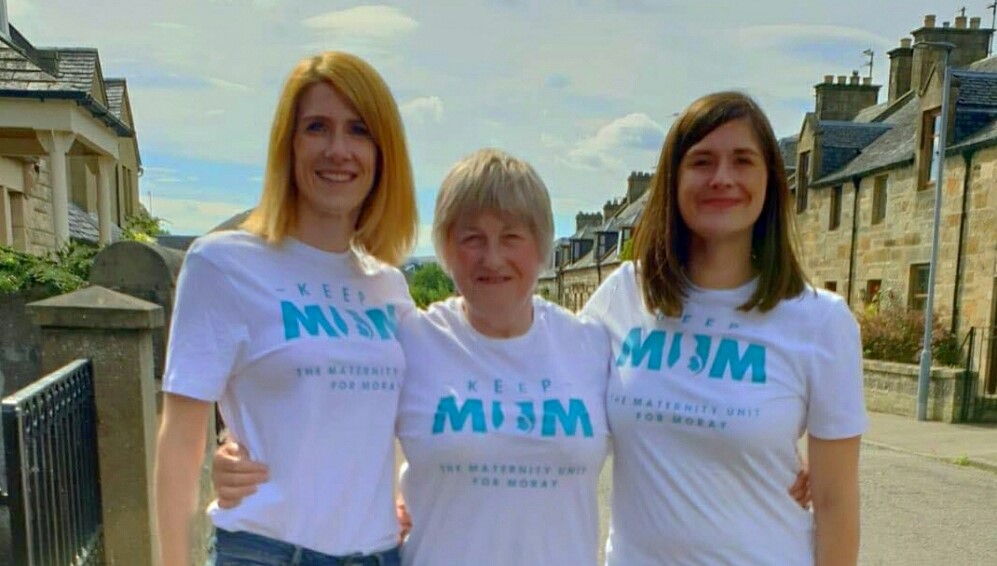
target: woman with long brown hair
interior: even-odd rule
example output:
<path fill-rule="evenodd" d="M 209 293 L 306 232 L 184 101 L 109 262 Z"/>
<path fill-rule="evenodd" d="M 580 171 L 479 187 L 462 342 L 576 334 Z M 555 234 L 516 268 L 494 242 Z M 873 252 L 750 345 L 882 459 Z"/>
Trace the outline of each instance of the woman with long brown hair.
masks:
<path fill-rule="evenodd" d="M 855 320 L 841 296 L 810 287 L 795 255 L 792 213 L 784 168 L 770 124 L 755 102 L 739 92 L 720 92 L 697 99 L 676 120 L 665 140 L 647 205 L 635 229 L 634 256 L 603 283 L 583 311 L 609 328 L 617 371 L 608 388 L 607 412 L 615 443 L 611 530 L 607 556 L 608 565 L 819 564 L 856 564 L 859 538 L 858 460 L 860 436 L 866 426 L 862 388 L 861 344 Z M 801 509 L 785 491 L 797 471 L 797 441 L 807 432 L 814 514 Z"/>

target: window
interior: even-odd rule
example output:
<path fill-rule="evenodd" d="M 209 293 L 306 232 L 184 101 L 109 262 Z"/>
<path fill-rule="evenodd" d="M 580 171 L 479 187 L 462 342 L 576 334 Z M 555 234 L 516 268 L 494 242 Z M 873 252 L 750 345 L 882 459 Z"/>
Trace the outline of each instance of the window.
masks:
<path fill-rule="evenodd" d="M 831 191 L 830 204 L 829 230 L 834 230 L 840 227 L 842 203 L 842 186 L 838 185 L 833 187 Z"/>
<path fill-rule="evenodd" d="M 940 122 L 941 116 L 940 109 L 935 109 L 924 112 L 922 120 L 922 132 L 920 144 L 920 162 L 918 190 L 924 190 L 933 186 L 936 170 L 936 156 L 938 152 L 938 145 L 940 130 Z"/>
<path fill-rule="evenodd" d="M 836 292 L 837 292 L 837 282 L 835 281 L 826 281 L 825 284 L 825 289 L 829 291 Z"/>
<path fill-rule="evenodd" d="M 881 223 L 885 218 L 886 214 L 886 199 L 887 175 L 880 175 L 875 178 L 874 183 L 871 223 L 874 225 Z"/>
<path fill-rule="evenodd" d="M 865 303 L 870 304 L 878 301 L 882 283 L 882 281 L 878 279 L 870 279 L 872 280 L 867 280 L 865 292 Z"/>
<path fill-rule="evenodd" d="M 807 151 L 800 154 L 798 171 L 796 176 L 797 180 L 796 199 L 796 209 L 797 213 L 801 213 L 806 210 L 807 206 L 808 188 L 809 174 L 810 170 L 811 152 Z"/>
<path fill-rule="evenodd" d="M 620 232 L 620 244 L 621 246 L 631 239 L 632 235 L 632 227 L 623 227 Z"/>
<path fill-rule="evenodd" d="M 928 292 L 929 264 L 913 264 L 910 269 L 909 298 L 908 306 L 912 310 L 922 311 L 925 309 Z"/>

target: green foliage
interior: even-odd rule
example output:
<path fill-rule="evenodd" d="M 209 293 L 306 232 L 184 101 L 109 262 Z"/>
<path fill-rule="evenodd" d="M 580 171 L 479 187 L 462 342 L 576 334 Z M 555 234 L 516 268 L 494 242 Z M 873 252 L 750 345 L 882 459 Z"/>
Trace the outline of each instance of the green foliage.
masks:
<path fill-rule="evenodd" d="M 18 251 L 8 247 L 0 247 L 0 294 L 8 294 L 32 290 L 42 294 L 41 298 L 69 292 L 85 286 L 89 277 L 89 272 L 99 248 L 92 244 L 72 241 L 56 253 L 51 252 L 38 256 Z"/>
<path fill-rule="evenodd" d="M 439 265 L 435 263 L 428 263 L 416 268 L 409 277 L 409 289 L 412 297 L 418 307 L 423 308 L 434 302 L 439 301 L 451 296 L 455 293 L 455 287 L 452 281 Z"/>
<path fill-rule="evenodd" d="M 127 240 L 131 240 L 149 243 L 153 243 L 156 236 L 168 234 L 169 232 L 162 226 L 166 221 L 161 218 L 151 216 L 147 210 L 143 207 L 139 207 L 139 210 L 133 215 L 127 218 L 123 230 L 123 238 Z"/>
<path fill-rule="evenodd" d="M 859 322 L 861 326 L 864 357 L 877 360 L 917 364 L 923 342 L 925 321 L 923 312 L 909 310 L 904 306 L 890 299 L 891 294 L 880 293 L 859 317 Z M 958 366 L 961 362 L 961 354 L 957 336 L 952 332 L 941 325 L 935 317 L 932 332 L 932 355 L 934 364 L 953 366 Z"/>
<path fill-rule="evenodd" d="M 624 242 L 619 253 L 619 258 L 623 261 L 633 260 L 633 239 L 631 238 Z"/>

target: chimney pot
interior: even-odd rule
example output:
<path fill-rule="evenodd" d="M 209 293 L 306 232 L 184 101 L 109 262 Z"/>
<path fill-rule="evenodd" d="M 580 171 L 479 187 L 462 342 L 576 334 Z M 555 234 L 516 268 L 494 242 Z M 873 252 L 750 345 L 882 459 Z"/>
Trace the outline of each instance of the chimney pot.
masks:
<path fill-rule="evenodd" d="M 955 19 L 955 29 L 966 29 L 967 25 L 967 18 L 964 16 L 957 16 Z"/>
<path fill-rule="evenodd" d="M 859 83 L 859 76 L 857 71 L 853 71 L 853 73 L 849 78 L 849 84 L 852 85 L 858 85 Z"/>
<path fill-rule="evenodd" d="M 823 80 L 824 84 L 833 84 L 834 80 L 834 75 L 824 75 Z"/>
<path fill-rule="evenodd" d="M 950 22 L 948 21 L 943 21 L 942 27 L 945 28 L 949 28 L 950 26 Z"/>
<path fill-rule="evenodd" d="M 843 75 L 839 75 L 838 77 L 837 75 L 837 84 L 842 85 L 847 84 L 847 76 Z"/>
<path fill-rule="evenodd" d="M 979 17 L 971 17 L 969 20 L 969 25 L 970 29 L 979 29 L 981 25 L 981 18 Z"/>
<path fill-rule="evenodd" d="M 912 40 L 909 38 L 904 38 L 900 40 L 900 47 L 903 48 L 911 48 Z"/>
<path fill-rule="evenodd" d="M 872 84 L 872 78 L 867 76 L 868 77 L 863 77 L 862 82 L 863 85 L 867 86 Z"/>
<path fill-rule="evenodd" d="M 936 23 L 936 15 L 931 14 L 924 16 L 924 28 L 934 28 Z"/>

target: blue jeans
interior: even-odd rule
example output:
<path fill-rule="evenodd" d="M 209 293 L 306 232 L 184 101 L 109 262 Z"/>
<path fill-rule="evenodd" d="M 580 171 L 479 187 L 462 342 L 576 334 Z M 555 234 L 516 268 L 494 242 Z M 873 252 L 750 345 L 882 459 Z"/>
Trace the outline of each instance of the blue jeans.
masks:
<path fill-rule="evenodd" d="M 220 566 L 400 566 L 400 553 L 397 547 L 389 550 L 366 555 L 332 556 L 289 543 L 242 531 L 232 532 L 216 528 L 215 540 L 209 565 Z"/>

